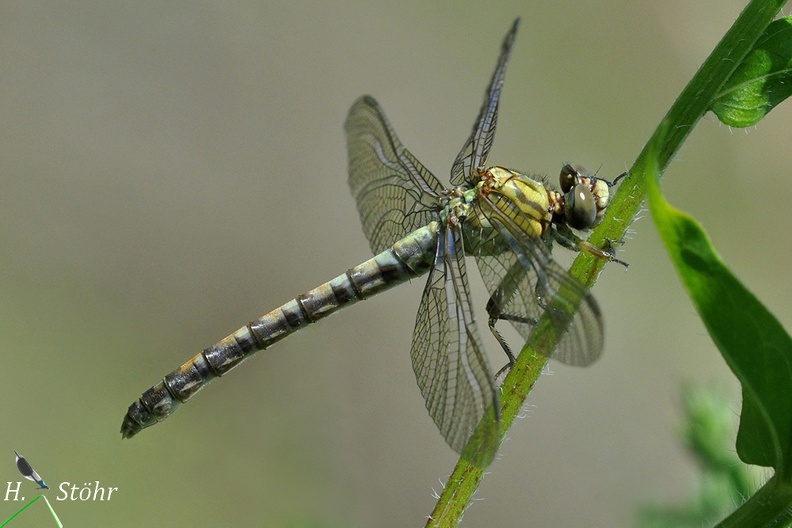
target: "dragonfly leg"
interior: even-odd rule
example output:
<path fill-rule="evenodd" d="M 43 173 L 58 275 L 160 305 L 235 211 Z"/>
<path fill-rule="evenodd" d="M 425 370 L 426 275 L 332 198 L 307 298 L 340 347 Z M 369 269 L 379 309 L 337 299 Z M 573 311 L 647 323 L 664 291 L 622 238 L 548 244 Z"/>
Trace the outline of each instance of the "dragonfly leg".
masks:
<path fill-rule="evenodd" d="M 488 315 L 488 327 L 504 351 L 508 358 L 508 364 L 499 371 L 497 376 L 501 374 L 504 370 L 513 366 L 516 360 L 508 344 L 505 340 L 502 335 L 495 327 L 497 323 L 503 316 L 500 306 L 500 302 L 503 295 L 501 290 L 497 290 L 490 298 L 486 306 L 486 310 Z"/>
<path fill-rule="evenodd" d="M 616 251 L 616 247 L 624 244 L 625 242 L 623 238 L 617 240 L 615 239 L 605 238 L 605 250 L 607 254 L 611 255 L 610 261 L 618 263 L 622 265 L 626 268 L 628 268 L 629 264 L 625 262 L 615 258 Z"/>
<path fill-rule="evenodd" d="M 620 264 L 627 268 L 629 264 L 615 257 L 616 251 L 614 246 L 622 244 L 622 240 L 605 239 L 605 248 L 600 248 L 577 236 L 572 231 L 568 226 L 556 226 L 556 229 L 552 230 L 553 235 L 553 239 L 566 248 L 575 251 L 583 251 L 604 261 L 613 262 Z"/>
<path fill-rule="evenodd" d="M 508 358 L 508 362 L 496 373 L 495 378 L 497 379 L 508 371 L 514 366 L 516 359 L 510 347 L 503 336 L 495 327 L 498 321 L 504 320 L 532 325 L 536 325 L 536 320 L 505 313 L 501 309 L 501 303 L 503 296 L 503 291 L 499 288 L 490 298 L 486 306 L 486 310 L 488 315 L 488 326 L 491 332 L 501 346 Z"/>
<path fill-rule="evenodd" d="M 618 176 L 611 182 L 603 179 L 605 182 L 609 187 L 613 187 L 617 185 L 620 181 L 629 175 L 629 171 L 624 172 Z"/>

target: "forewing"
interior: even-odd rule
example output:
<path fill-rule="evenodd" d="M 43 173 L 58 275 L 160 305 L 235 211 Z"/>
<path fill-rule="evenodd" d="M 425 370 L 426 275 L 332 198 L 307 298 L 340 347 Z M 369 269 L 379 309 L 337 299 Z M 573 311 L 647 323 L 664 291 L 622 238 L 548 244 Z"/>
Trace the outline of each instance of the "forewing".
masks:
<path fill-rule="evenodd" d="M 411 353 L 413 366 L 420 390 L 425 399 L 427 409 L 449 445 L 457 452 L 461 452 L 483 415 L 494 405 L 495 413 L 499 415 L 498 397 L 493 375 L 474 321 L 466 273 L 461 232 L 444 227 L 438 238 L 438 247 L 434 265 L 430 272 L 418 312 L 413 337 Z M 499 434 L 498 426 L 484 433 L 483 447 L 474 461 L 486 466 L 497 451 Z"/>
<path fill-rule="evenodd" d="M 537 323 L 545 316 L 549 318 L 557 346 L 544 354 L 567 364 L 582 366 L 590 364 L 600 356 L 604 345 L 604 332 L 601 314 L 596 300 L 586 289 L 554 260 L 541 238 L 513 232 L 517 226 L 507 226 L 505 222 L 494 221 L 499 227 L 499 233 L 481 247 L 477 256 L 477 262 L 486 286 L 503 313 L 524 339 L 528 340 Z"/>
<path fill-rule="evenodd" d="M 450 181 L 452 185 L 458 186 L 466 183 L 473 184 L 473 172 L 484 165 L 494 138 L 500 95 L 510 54 L 519 24 L 520 19 L 518 17 L 504 39 L 497 65 L 485 94 L 484 101 L 470 136 L 459 153 L 452 167 Z"/>
<path fill-rule="evenodd" d="M 25 458 L 17 455 L 17 459 L 16 461 L 18 469 L 22 475 L 26 478 L 30 480 L 34 480 L 33 476 L 35 473 L 31 465 L 27 462 Z"/>
<path fill-rule="evenodd" d="M 364 232 L 374 253 L 379 253 L 407 234 L 427 224 L 435 218 L 436 198 L 443 187 L 437 179 L 401 144 L 378 103 L 371 96 L 363 96 L 356 101 L 351 108 L 345 123 L 349 164 L 349 185 L 356 201 Z"/>

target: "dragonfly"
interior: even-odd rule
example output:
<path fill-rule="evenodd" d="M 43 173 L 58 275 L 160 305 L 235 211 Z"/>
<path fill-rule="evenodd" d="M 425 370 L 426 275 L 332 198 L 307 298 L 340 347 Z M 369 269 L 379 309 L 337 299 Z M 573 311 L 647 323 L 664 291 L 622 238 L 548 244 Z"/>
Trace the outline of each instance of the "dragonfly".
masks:
<path fill-rule="evenodd" d="M 222 376 L 258 351 L 266 349 L 287 336 L 346 307 L 422 275 L 428 274 L 416 317 L 411 346 L 412 367 L 429 413 L 449 446 L 461 453 L 480 420 L 488 413 L 495 424 L 482 434 L 480 450 L 468 456 L 477 464 L 488 464 L 499 447 L 499 389 L 476 324 L 467 275 L 466 256 L 473 256 L 490 295 L 486 308 L 489 328 L 513 364 L 515 358 L 495 324 L 507 320 L 525 340 L 544 317 L 558 345 L 547 356 L 571 365 L 588 365 L 600 357 L 604 344 L 602 316 L 593 295 L 552 258 L 551 249 L 554 241 L 574 250 L 583 250 L 605 261 L 616 260 L 611 246 L 601 249 L 579 238 L 573 230 L 586 231 L 599 223 L 609 205 L 612 183 L 567 164 L 561 170 L 559 191 L 528 175 L 499 166 L 485 165 L 494 138 L 499 104 L 507 66 L 519 24 L 517 18 L 502 43 L 499 58 L 474 127 L 452 165 L 449 188 L 444 186 L 400 141 L 376 99 L 364 95 L 352 105 L 345 123 L 349 169 L 349 184 L 374 257 L 251 322 L 200 353 L 158 382 L 129 407 L 120 431 L 125 439 L 166 418 L 214 378 Z"/>
<path fill-rule="evenodd" d="M 16 457 L 16 462 L 18 469 L 22 475 L 24 477 L 34 482 L 38 485 L 38 489 L 43 489 L 50 490 L 49 486 L 45 483 L 23 456 L 14 450 Z"/>

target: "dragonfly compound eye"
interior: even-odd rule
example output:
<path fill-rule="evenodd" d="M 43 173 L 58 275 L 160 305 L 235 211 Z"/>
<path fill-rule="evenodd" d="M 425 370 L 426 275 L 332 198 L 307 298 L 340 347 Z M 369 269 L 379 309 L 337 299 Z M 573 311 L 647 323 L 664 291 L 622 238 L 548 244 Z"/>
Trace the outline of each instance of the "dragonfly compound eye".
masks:
<path fill-rule="evenodd" d="M 597 215 L 597 209 L 594 197 L 590 190 L 582 184 L 576 184 L 573 190 L 565 194 L 565 216 L 567 225 L 575 229 L 585 230 L 594 226 Z"/>
<path fill-rule="evenodd" d="M 568 193 L 573 187 L 577 182 L 577 173 L 573 167 L 569 164 L 565 164 L 562 168 L 559 178 L 560 186 L 563 193 Z"/>
<path fill-rule="evenodd" d="M 593 179 L 589 174 L 588 170 L 582 165 L 571 165 L 568 163 L 561 167 L 561 174 L 558 178 L 561 188 L 561 192 L 565 194 L 569 193 L 577 184 L 582 183 L 588 185 L 588 182 Z"/>

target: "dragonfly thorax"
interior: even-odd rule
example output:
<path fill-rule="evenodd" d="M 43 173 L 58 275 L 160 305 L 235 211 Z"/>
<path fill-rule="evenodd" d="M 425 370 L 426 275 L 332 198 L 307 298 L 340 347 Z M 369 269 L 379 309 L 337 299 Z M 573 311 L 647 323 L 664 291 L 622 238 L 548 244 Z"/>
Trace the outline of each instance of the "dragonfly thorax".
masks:
<path fill-rule="evenodd" d="M 544 237 L 552 224 L 561 225 L 580 230 L 589 230 L 599 223 L 609 203 L 609 182 L 591 175 L 583 167 L 566 164 L 560 172 L 560 191 L 547 187 L 544 183 L 519 172 L 499 166 L 479 169 L 475 195 L 484 214 L 470 214 L 469 190 L 464 193 L 466 200 L 464 213 L 457 216 L 467 218 L 476 227 L 486 229 L 493 227 L 488 217 L 499 218 L 498 223 L 503 224 L 504 220 L 531 238 Z"/>
<path fill-rule="evenodd" d="M 563 212 L 563 196 L 556 191 L 546 188 L 543 183 L 535 180 L 524 174 L 503 167 L 496 166 L 479 170 L 479 180 L 476 188 L 481 198 L 491 210 L 491 215 L 502 218 L 514 225 L 531 238 L 542 237 L 553 221 L 554 216 Z"/>

